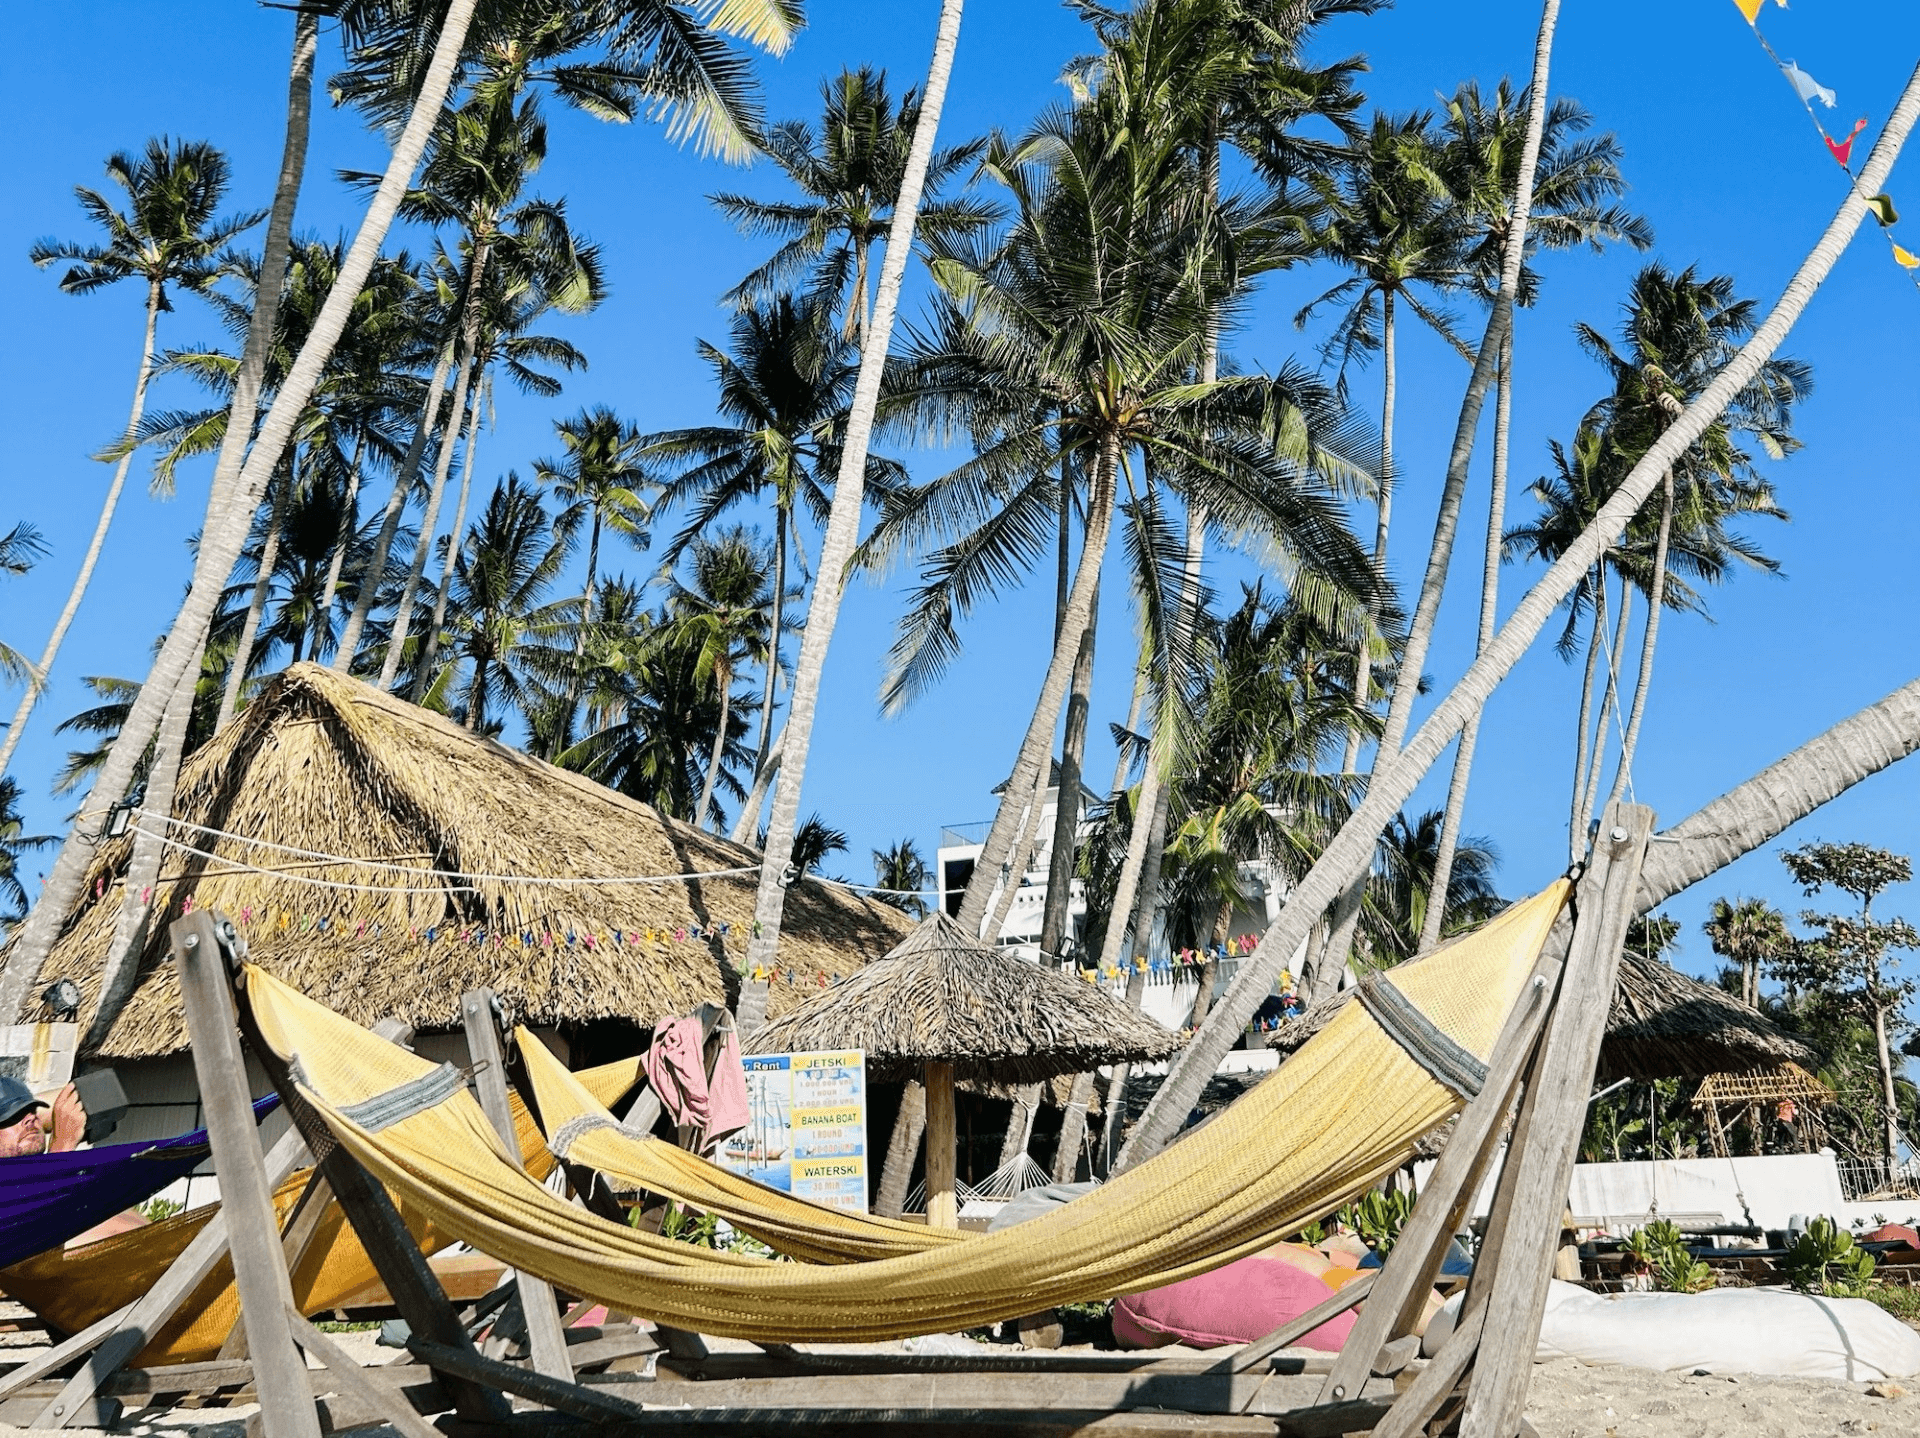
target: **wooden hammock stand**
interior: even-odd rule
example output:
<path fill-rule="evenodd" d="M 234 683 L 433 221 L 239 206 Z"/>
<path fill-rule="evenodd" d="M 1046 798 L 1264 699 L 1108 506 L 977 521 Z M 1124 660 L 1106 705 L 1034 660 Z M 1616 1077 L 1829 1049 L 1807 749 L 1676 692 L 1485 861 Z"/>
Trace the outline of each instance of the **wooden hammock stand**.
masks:
<path fill-rule="evenodd" d="M 1493 1050 L 1479 1093 L 1471 1098 L 1385 1265 L 1274 1332 L 1220 1358 L 1052 1354 L 983 1361 L 940 1356 L 811 1354 L 772 1344 L 761 1353 L 704 1355 L 698 1342 L 665 1342 L 645 1372 L 577 1374 L 614 1350 L 630 1358 L 655 1344 L 638 1330 L 569 1346 L 556 1296 L 541 1279 L 518 1274 L 512 1300 L 528 1359 L 512 1362 L 501 1344 L 479 1350 L 385 1191 L 330 1135 L 257 1033 L 236 980 L 245 942 L 217 913 L 196 912 L 171 926 L 192 1049 L 222 1194 L 225 1237 L 241 1299 L 247 1396 L 257 1396 L 261 1438 L 316 1438 L 323 1432 L 388 1422 L 408 1438 L 589 1432 L 614 1438 L 827 1434 L 848 1438 L 1154 1438 L 1181 1433 L 1306 1438 L 1369 1431 L 1383 1438 L 1459 1433 L 1471 1438 L 1513 1438 L 1527 1431 L 1524 1406 L 1566 1200 L 1612 990 L 1654 817 L 1643 806 L 1609 806 L 1589 863 Z M 409 1326 L 412 1362 L 363 1369 L 294 1310 L 288 1274 L 304 1207 L 282 1231 L 271 1202 L 272 1180 L 303 1140 Z M 0 1380 L 0 1398 L 22 1394 L 79 1353 L 93 1352 L 45 1413 L 54 1427 L 101 1403 L 103 1392 L 166 1392 L 171 1370 L 116 1371 L 158 1325 L 152 1314 L 187 1272 L 102 1323 L 89 1344 Z M 1507 1150 L 1478 1259 L 1453 1333 L 1424 1361 L 1412 1327 L 1503 1141 Z M 463 1003 L 478 1096 L 489 1118 L 510 1140 L 505 1063 L 491 996 L 479 990 Z M 296 1129 L 264 1156 L 251 1116 L 241 1046 L 243 1034 L 288 1106 Z M 1366 1298 L 1366 1306 L 1339 1355 L 1288 1353 L 1291 1343 Z M 231 1391 L 238 1366 L 230 1360 L 219 1367 Z"/>

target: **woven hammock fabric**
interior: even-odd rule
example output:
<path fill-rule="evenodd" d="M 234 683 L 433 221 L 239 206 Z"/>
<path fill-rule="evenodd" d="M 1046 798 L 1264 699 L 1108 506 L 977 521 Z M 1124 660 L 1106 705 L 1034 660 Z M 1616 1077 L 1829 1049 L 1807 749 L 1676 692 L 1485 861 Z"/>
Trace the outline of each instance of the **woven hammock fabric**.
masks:
<path fill-rule="evenodd" d="M 885 1259 L 945 1246 L 972 1236 L 962 1232 L 868 1216 L 819 1205 L 757 1183 L 676 1146 L 623 1127 L 533 1033 L 521 1027 L 514 1034 L 552 1154 L 597 1171 L 618 1193 L 651 1192 L 722 1218 L 780 1253 L 808 1262 L 835 1263 Z"/>
<path fill-rule="evenodd" d="M 219 1208 L 216 1203 L 74 1249 L 52 1247 L 0 1271 L 0 1290 L 63 1332 L 78 1332 L 145 1293 Z M 306 1257 L 291 1276 L 295 1299 L 304 1314 L 311 1316 L 343 1307 L 381 1281 L 337 1203 L 328 1204 Z M 223 1260 L 134 1359 L 135 1366 L 150 1367 L 216 1358 L 240 1314 L 229 1262 Z M 633 1063 L 628 1060 L 572 1075 L 600 1102 L 614 1102 L 633 1085 Z M 536 1126 L 516 1096 L 512 1101 L 520 1150 L 531 1174 L 543 1179 L 553 1166 Z M 454 1236 L 434 1227 L 424 1212 L 395 1193 L 402 1217 L 425 1254 L 452 1245 Z M 312 1171 L 303 1169 L 290 1176 L 274 1193 L 274 1206 L 283 1224 L 304 1191 Z"/>
<path fill-rule="evenodd" d="M 211 1152 L 204 1129 L 170 1139 L 103 1146 L 80 1150 L 0 1159 L 0 1267 L 5 1267 L 62 1244 L 107 1219 L 141 1203 L 203 1162 Z M 278 1096 L 268 1096 L 253 1104 L 256 1121 L 278 1106 Z"/>
<path fill-rule="evenodd" d="M 1190 1277 L 1249 1254 L 1321 1215 L 1399 1166 L 1419 1136 L 1463 1106 L 1460 1096 L 1431 1077 L 1360 1005 L 1351 1005 L 1287 1063 L 1204 1128 L 1083 1198 L 1023 1224 L 937 1249 L 872 1262 L 826 1266 L 786 1263 L 700 1249 L 602 1220 L 555 1197 L 512 1162 L 471 1094 L 465 1092 L 371 1134 L 341 1111 L 422 1077 L 433 1066 L 374 1037 L 257 969 L 248 968 L 246 989 L 262 1038 L 301 1073 L 300 1089 L 339 1140 L 404 1202 L 471 1246 L 579 1296 L 693 1331 L 760 1341 L 859 1341 L 897 1338 L 989 1323 L 1074 1301 L 1115 1297 Z M 1395 970 L 1396 987 L 1443 1035 L 1484 1061 L 1570 891 L 1563 880 L 1429 958 Z"/>

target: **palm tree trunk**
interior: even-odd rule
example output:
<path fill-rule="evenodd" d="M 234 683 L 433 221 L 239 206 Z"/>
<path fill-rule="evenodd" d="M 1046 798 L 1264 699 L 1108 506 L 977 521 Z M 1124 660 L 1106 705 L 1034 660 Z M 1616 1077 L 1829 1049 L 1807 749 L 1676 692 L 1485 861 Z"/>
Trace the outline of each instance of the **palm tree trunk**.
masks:
<path fill-rule="evenodd" d="M 1373 561 L 1375 572 L 1385 575 L 1391 520 L 1394 473 L 1394 433 L 1396 398 L 1395 294 L 1390 288 L 1382 291 L 1382 362 L 1383 388 L 1380 474 L 1377 483 L 1377 519 Z M 1377 627 L 1378 604 L 1371 604 L 1368 609 L 1366 624 L 1355 653 L 1355 704 L 1360 707 L 1371 708 L 1371 649 Z M 1357 726 L 1349 730 L 1343 757 L 1343 773 L 1357 773 L 1362 733 Z"/>
<path fill-rule="evenodd" d="M 258 561 L 258 571 L 239 641 L 227 674 L 216 724 L 216 732 L 224 728 L 233 718 L 272 585 L 281 540 L 284 515 L 296 483 L 296 476 L 289 472 L 271 493 L 269 524 Z M 298 465 L 298 451 L 296 447 L 294 465 Z"/>
<path fill-rule="evenodd" d="M 155 335 L 162 294 L 160 284 L 149 283 L 142 345 L 129 417 L 122 439 L 123 452 L 118 460 L 78 574 L 38 662 L 33 671 L 0 747 L 0 774 L 4 774 L 23 733 L 27 721 L 43 692 L 63 641 L 84 598 L 113 519 L 135 452 L 135 442 L 153 365 Z"/>
<path fill-rule="evenodd" d="M 441 406 L 446 397 L 445 382 L 453 360 L 454 346 L 450 343 L 442 347 L 426 390 L 426 399 L 415 434 L 397 470 L 375 545 L 361 576 L 355 603 L 330 666 L 338 672 L 348 673 L 378 593 L 394 541 L 400 529 L 425 448 L 440 423 Z"/>
<path fill-rule="evenodd" d="M 905 1085 L 883 1165 L 880 1183 L 875 1198 L 874 1211 L 878 1216 L 897 1218 L 903 1212 L 915 1156 L 920 1148 L 925 1126 L 925 1089 L 917 1079 Z"/>
<path fill-rule="evenodd" d="M 410 631 L 415 599 L 436 531 L 439 512 L 457 445 L 459 420 L 465 414 L 469 386 L 478 384 L 475 372 L 480 323 L 480 293 L 491 248 L 485 240 L 478 240 L 474 247 L 463 304 L 461 348 L 447 432 L 437 459 L 419 539 L 397 609 L 378 683 L 383 690 L 392 687 Z"/>
<path fill-rule="evenodd" d="M 1502 341 L 1495 395 L 1495 424 L 1487 535 L 1483 555 L 1482 591 L 1476 640 L 1476 658 L 1493 638 L 1497 613 L 1498 580 L 1502 556 L 1510 430 L 1513 341 L 1511 327 Z M 1482 715 L 1477 710 L 1461 731 L 1436 855 L 1435 872 L 1417 952 L 1433 948 L 1440 938 Z"/>
<path fill-rule="evenodd" d="M 1664 604 L 1668 557 L 1675 502 L 1673 474 L 1669 469 L 1663 479 L 1663 502 L 1654 555 L 1649 596 L 1649 614 L 1646 621 L 1638 672 L 1624 737 L 1621 758 L 1607 802 L 1616 802 L 1621 798 L 1630 779 L 1652 677 L 1654 659 Z"/>
<path fill-rule="evenodd" d="M 1048 878 L 1048 887 L 1040 939 L 1041 963 L 1060 963 L 1070 918 L 1071 886 L 1075 871 L 1084 749 L 1088 721 L 1097 620 L 1097 599 L 1093 619 L 1084 630 L 1074 664 L 1064 732 Z"/>
<path fill-rule="evenodd" d="M 783 635 L 788 512 L 784 507 L 776 506 L 776 537 L 774 582 L 770 619 L 770 639 L 766 663 L 755 766 L 756 790 L 762 790 L 762 779 L 771 777 L 766 772 L 771 747 L 773 718 L 776 705 L 776 689 L 780 668 L 780 652 Z M 752 801 L 751 820 L 757 826 L 760 800 Z"/>
<path fill-rule="evenodd" d="M 225 512 L 252 438 L 259 394 L 275 329 L 310 130 L 313 67 L 317 51 L 318 17 L 313 11 L 296 11 L 288 81 L 288 109 L 282 159 L 263 243 L 260 285 L 256 293 L 222 444 L 217 454 L 203 529 L 210 531 Z M 144 825 L 136 829 L 119 912 L 102 973 L 100 997 L 90 1029 L 90 1044 L 104 1042 L 134 986 L 151 916 L 145 898 L 156 881 L 164 846 Z M 144 807 L 163 819 L 170 816 L 205 644 L 204 621 L 194 656 L 189 662 L 194 679 L 176 683 L 158 724 Z"/>
<path fill-rule="evenodd" d="M 283 382 L 222 506 L 221 522 L 203 534 L 189 592 L 95 781 L 101 793 L 124 792 L 156 732 L 172 690 L 197 668 L 207 628 L 244 542 L 251 517 L 344 330 L 445 101 L 473 13 L 476 0 L 451 0 L 410 117 L 333 287 Z M 80 895 L 97 836 L 74 828 L 52 866 L 38 903 L 20 928 L 0 988 L 0 1019 L 17 1014 L 59 931 Z M 246 425 L 229 423 L 229 437 Z"/>
<path fill-rule="evenodd" d="M 727 730 L 730 718 L 732 676 L 725 666 L 715 666 L 715 681 L 720 703 L 719 717 L 694 821 L 697 828 L 705 829 L 708 823 L 712 800 L 724 760 Z"/>
<path fill-rule="evenodd" d="M 989 945 L 997 945 L 1012 904 L 1022 885 L 1023 878 L 1031 869 L 1033 857 L 1038 848 L 1044 799 L 1051 768 L 1050 763 L 1039 772 L 1022 808 L 1021 825 L 1015 840 L 1011 862 L 1007 865 L 1005 883 L 991 895 L 989 911 L 982 924 L 979 937 Z"/>
<path fill-rule="evenodd" d="M 1595 814 L 1600 776 L 1604 769 L 1609 716 L 1617 712 L 1618 678 L 1629 626 L 1632 592 L 1624 571 L 1620 577 L 1619 611 L 1608 659 L 1608 670 L 1602 689 L 1599 710 L 1593 735 L 1586 784 L 1577 826 L 1577 843 L 1585 844 L 1588 829 Z"/>
<path fill-rule="evenodd" d="M 1895 1069 L 1891 1060 L 1887 1024 L 1887 1009 L 1876 1002 L 1873 1015 L 1877 1063 L 1883 1109 L 1883 1137 L 1889 1173 L 1898 1161 L 1899 1123 L 1899 1107 L 1895 1083 Z"/>
<path fill-rule="evenodd" d="M 885 360 L 913 238 L 915 222 L 959 36 L 963 0 L 942 0 L 939 26 L 923 98 L 891 222 L 872 318 L 848 415 L 842 454 L 789 708 L 785 757 L 776 783 L 756 900 L 755 928 L 747 963 L 770 966 L 777 952 L 785 893 L 780 880 L 791 856 L 820 682 L 858 532 L 869 446 Z"/>
<path fill-rule="evenodd" d="M 1553 613 L 1645 502 L 1662 475 L 1710 425 L 1777 349 L 1835 264 L 1867 213 L 1867 197 L 1878 193 L 1920 115 L 1920 66 L 1916 66 L 1853 188 L 1788 282 L 1779 300 L 1731 361 L 1633 467 L 1586 527 L 1520 601 L 1485 653 L 1476 659 L 1399 751 L 1377 768 L 1362 802 L 1331 840 L 1175 1065 L 1121 1154 L 1122 1169 L 1157 1152 L 1176 1131 L 1223 1055 L 1228 1051 L 1330 901 L 1367 870 L 1377 837 L 1468 718 L 1520 660 Z M 1797 769 L 1789 776 L 1804 792 L 1829 782 L 1826 776 L 1803 776 Z M 1648 864 L 1674 870 L 1680 861 L 1669 853 Z"/>
<path fill-rule="evenodd" d="M 1030 1142 L 1034 1122 L 1044 1091 L 1044 1084 L 1035 1083 L 1020 1086 L 1016 1090 L 996 1170 L 1002 1169 L 1019 1155 L 1027 1151 Z"/>
<path fill-rule="evenodd" d="M 587 640 L 591 625 L 597 575 L 597 564 L 602 522 L 601 513 L 596 503 L 592 511 L 587 569 L 580 625 L 575 637 L 572 675 L 569 680 L 567 713 L 563 732 L 555 745 L 555 753 L 572 743 L 582 683 Z"/>
<path fill-rule="evenodd" d="M 423 702 L 430 687 L 433 667 L 440 645 L 442 630 L 449 601 L 451 582 L 462 546 L 477 447 L 477 436 L 486 387 L 483 382 L 474 386 L 461 462 L 461 479 L 454 516 L 437 586 L 434 606 L 411 696 L 414 703 Z"/>
<path fill-rule="evenodd" d="M 1118 438 L 1111 436 L 1104 441 L 1091 486 L 1081 561 L 1069 599 L 1067 615 L 1011 776 L 962 901 L 958 922 L 969 932 L 977 932 L 989 900 L 1002 881 L 1023 813 L 1024 799 L 1042 773 L 1052 750 L 1052 739 L 1066 695 L 1082 631 L 1089 622 L 1109 534 L 1119 456 Z"/>
<path fill-rule="evenodd" d="M 488 665 L 488 658 L 483 654 L 477 658 L 469 687 L 467 712 L 464 725 L 468 732 L 479 732 L 483 721 Z"/>
<path fill-rule="evenodd" d="M 1090 1071 L 1076 1075 L 1062 1116 L 1062 1124 L 1057 1140 L 1051 1173 L 1054 1183 L 1068 1183 L 1074 1180 L 1084 1143 L 1089 1107 L 1093 1094 L 1095 1074 Z"/>
<path fill-rule="evenodd" d="M 317 661 L 330 630 L 330 620 L 346 555 L 357 532 L 357 499 L 362 477 L 364 436 L 357 436 L 350 465 L 349 482 L 345 498 L 341 531 L 330 558 L 319 607 L 315 616 L 312 655 Z"/>
<path fill-rule="evenodd" d="M 1600 655 L 1606 636 L 1606 577 L 1604 562 L 1596 568 L 1593 592 L 1594 612 L 1578 711 L 1578 727 L 1572 792 L 1569 809 L 1569 859 L 1572 864 L 1580 862 L 1586 851 L 1585 835 L 1580 816 L 1588 766 L 1591 761 L 1590 743 L 1592 735 L 1592 700 Z"/>
<path fill-rule="evenodd" d="M 753 785 L 728 837 L 730 842 L 742 845 L 750 845 L 755 841 L 758 817 L 765 802 L 767 793 L 778 771 L 784 751 L 785 732 L 784 727 L 763 761 L 757 765 Z"/>

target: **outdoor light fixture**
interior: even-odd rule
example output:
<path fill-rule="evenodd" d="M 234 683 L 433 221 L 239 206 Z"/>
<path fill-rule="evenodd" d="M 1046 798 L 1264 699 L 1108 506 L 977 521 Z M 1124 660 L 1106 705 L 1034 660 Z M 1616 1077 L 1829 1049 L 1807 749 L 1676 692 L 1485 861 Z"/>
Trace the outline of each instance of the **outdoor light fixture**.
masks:
<path fill-rule="evenodd" d="M 116 838 L 124 835 L 130 826 L 134 805 L 124 802 L 113 806 L 109 813 L 106 830 L 107 836 Z"/>
<path fill-rule="evenodd" d="M 76 983 L 69 978 L 60 978 L 47 987 L 42 995 L 43 1001 L 59 1022 L 73 1021 L 78 1012 L 81 1001 L 81 993 Z"/>

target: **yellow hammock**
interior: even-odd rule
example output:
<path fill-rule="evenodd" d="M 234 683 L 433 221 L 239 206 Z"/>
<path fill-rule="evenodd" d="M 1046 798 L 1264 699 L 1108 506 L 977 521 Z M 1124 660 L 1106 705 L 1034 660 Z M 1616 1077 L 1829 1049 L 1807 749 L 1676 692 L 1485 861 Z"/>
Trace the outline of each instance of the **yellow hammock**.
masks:
<path fill-rule="evenodd" d="M 552 1154 L 597 1171 L 616 1193 L 648 1191 L 720 1217 L 784 1255 L 814 1263 L 882 1260 L 946 1246 L 973 1235 L 839 1210 L 794 1197 L 734 1173 L 688 1151 L 620 1126 L 575 1074 L 569 1072 L 535 1035 L 523 1028 L 514 1032 Z"/>
<path fill-rule="evenodd" d="M 0 1271 L 0 1290 L 63 1332 L 77 1332 L 144 1294 L 219 1208 L 216 1203 L 74 1249 L 57 1248 Z M 133 1360 L 137 1367 L 212 1360 L 217 1356 L 240 1313 L 230 1263 L 223 1260 Z M 291 1278 L 295 1300 L 307 1316 L 329 1312 L 381 1281 L 336 1202 L 329 1205 L 307 1254 Z M 635 1062 L 624 1060 L 569 1076 L 597 1102 L 615 1102 L 636 1082 Z M 531 1174 L 542 1179 L 554 1167 L 537 1128 L 516 1095 L 512 1102 L 519 1146 Z M 457 1241 L 454 1235 L 435 1226 L 426 1211 L 396 1191 L 400 1212 L 424 1252 L 432 1253 Z M 312 1171 L 303 1168 L 280 1185 L 273 1200 L 283 1223 L 302 1193 Z"/>
<path fill-rule="evenodd" d="M 1399 1166 L 1419 1136 L 1463 1106 L 1460 1092 L 1432 1076 L 1436 1060 L 1484 1062 L 1569 891 L 1562 881 L 1434 955 L 1392 972 L 1392 1004 L 1350 1004 L 1280 1069 L 1203 1129 L 1072 1204 L 1008 1229 L 937 1249 L 866 1263 L 816 1267 L 699 1249 L 602 1220 L 550 1194 L 513 1164 L 470 1093 L 463 1090 L 373 1132 L 342 1111 L 429 1077 L 433 1065 L 381 1041 L 254 967 L 246 971 L 247 994 L 264 1041 L 297 1069 L 300 1088 L 338 1139 L 407 1205 L 479 1250 L 580 1297 L 695 1331 L 762 1341 L 886 1339 L 987 1323 L 1074 1301 L 1113 1297 L 1189 1277 L 1246 1255 L 1319 1216 Z M 1400 1038 L 1391 1036 L 1373 1011 L 1398 1005 Z"/>

